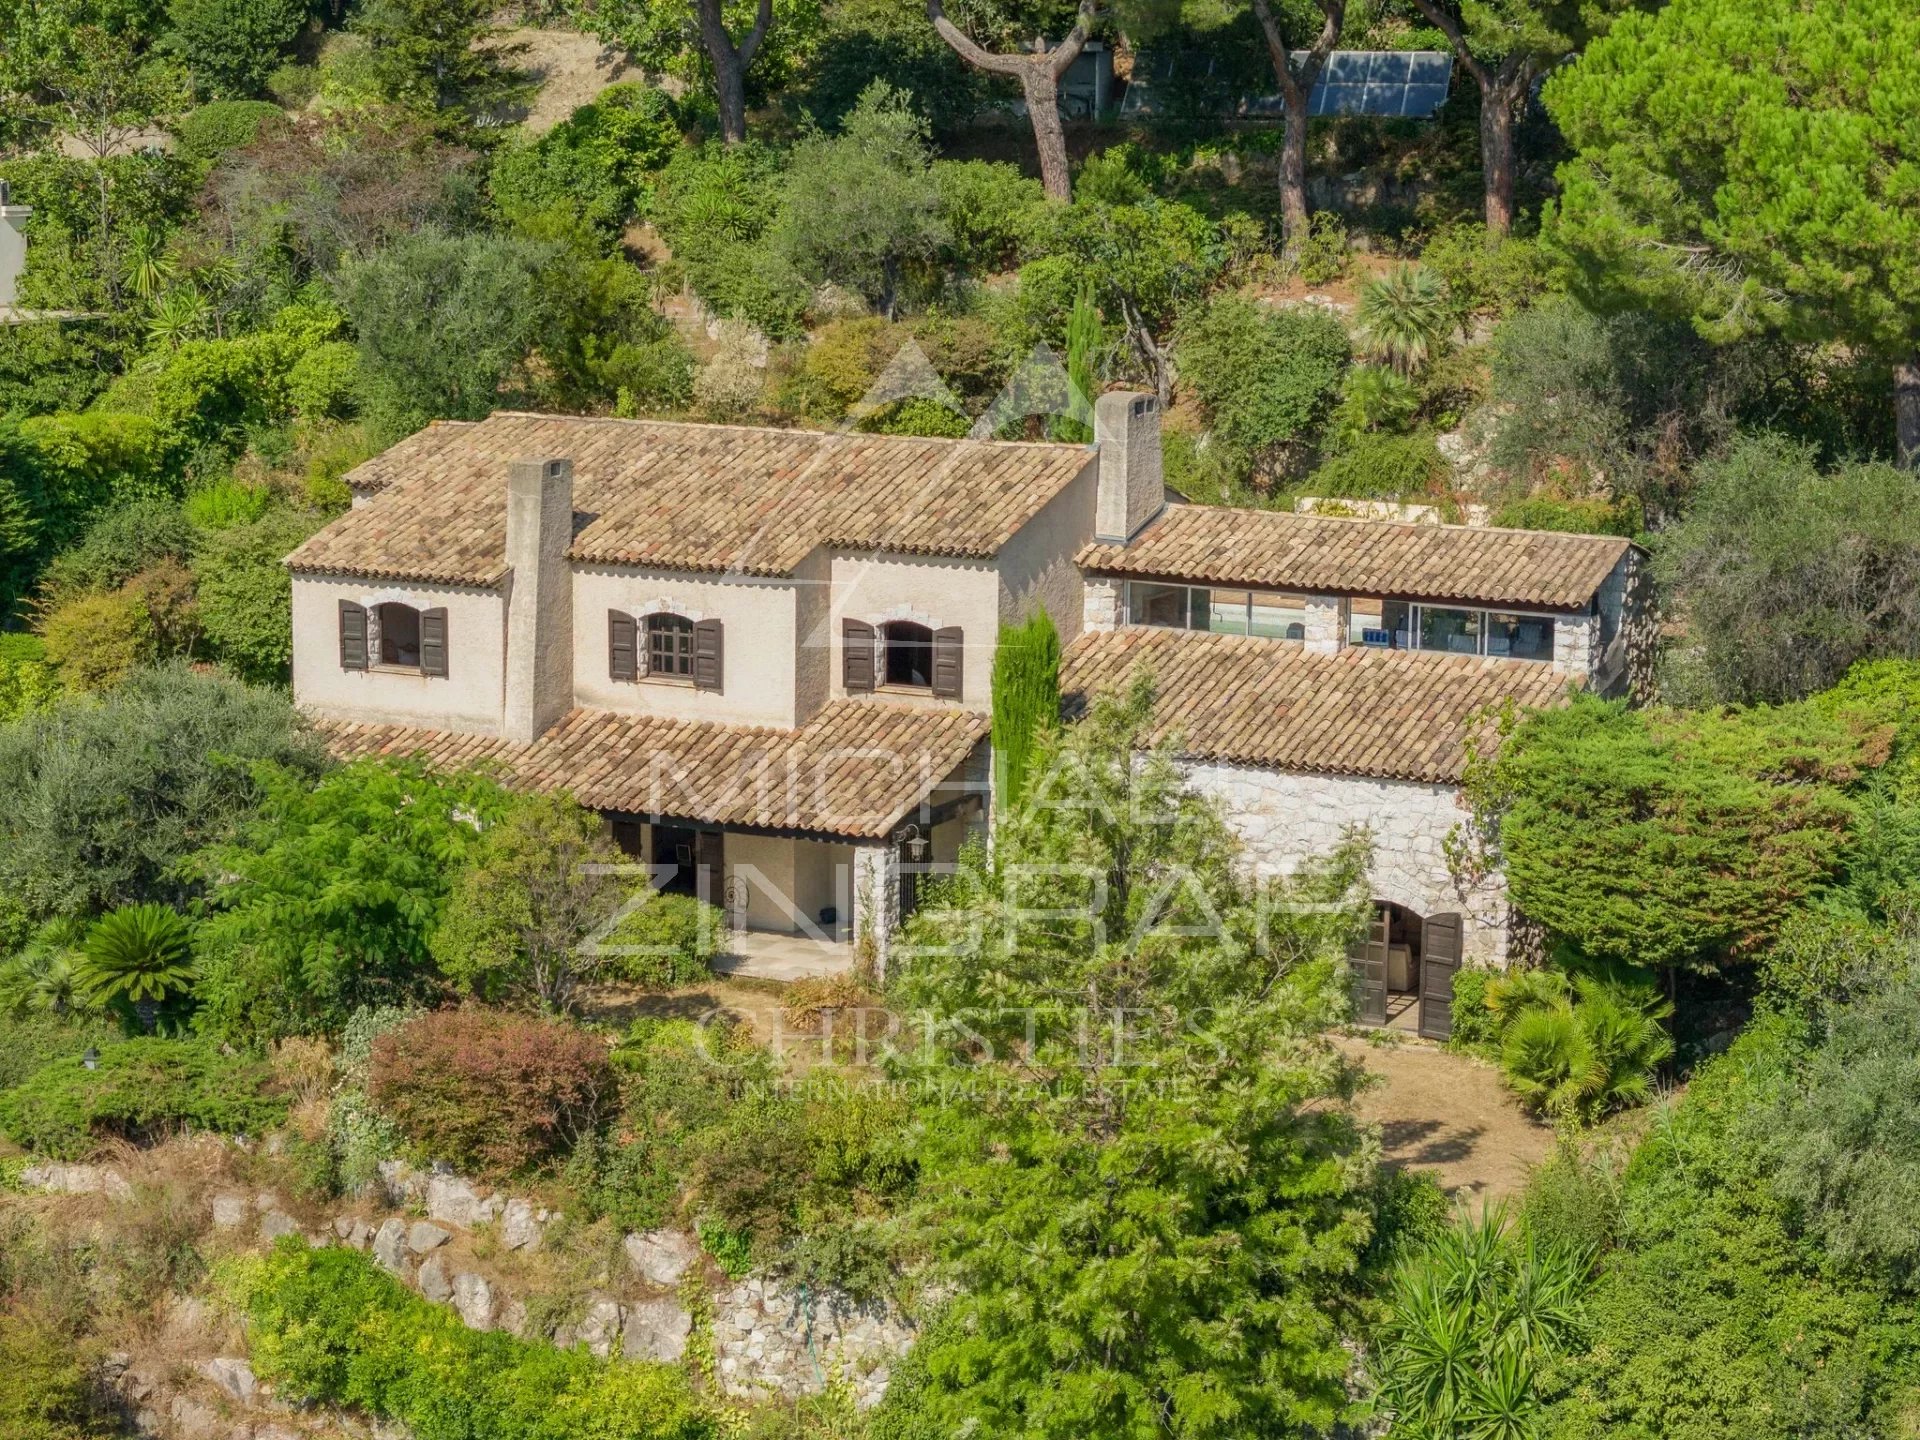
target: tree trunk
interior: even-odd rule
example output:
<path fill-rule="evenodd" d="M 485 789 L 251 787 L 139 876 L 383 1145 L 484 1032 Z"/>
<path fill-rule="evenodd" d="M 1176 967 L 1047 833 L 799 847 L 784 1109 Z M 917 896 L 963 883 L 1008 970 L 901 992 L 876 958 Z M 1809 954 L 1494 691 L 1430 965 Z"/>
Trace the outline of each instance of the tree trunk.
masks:
<path fill-rule="evenodd" d="M 1485 220 L 1490 237 L 1506 237 L 1510 232 L 1513 220 L 1515 179 L 1514 168 L 1515 142 L 1514 123 L 1515 97 L 1504 83 L 1481 91 L 1480 135 L 1482 155 Z"/>
<path fill-rule="evenodd" d="M 1004 54 L 988 51 L 946 17 L 941 0 L 926 0 L 927 14 L 937 33 L 965 62 L 987 72 L 1015 77 L 1021 84 L 1037 148 L 1044 190 L 1050 199 L 1064 203 L 1071 200 L 1071 179 L 1058 103 L 1057 85 L 1081 53 L 1098 15 L 1095 0 L 1079 0 L 1074 26 L 1058 47 L 1042 53 Z"/>
<path fill-rule="evenodd" d="M 1907 468 L 1920 469 L 1920 354 L 1895 364 L 1894 382 L 1897 452 L 1898 462 Z"/>
<path fill-rule="evenodd" d="M 1035 63 L 1026 67 L 1021 76 L 1024 96 L 1037 149 L 1043 187 L 1049 199 L 1065 202 L 1072 200 L 1070 170 L 1058 102 L 1057 82 L 1051 67 Z"/>
<path fill-rule="evenodd" d="M 711 55 L 715 73 L 717 109 L 722 139 L 728 145 L 741 144 L 746 138 L 746 108 L 744 90 L 744 71 L 732 46 L 728 44 L 715 48 L 718 52 Z"/>
<path fill-rule="evenodd" d="M 1305 107 L 1288 104 L 1285 111 L 1279 182 L 1282 217 L 1283 258 L 1290 263 L 1297 258 L 1309 235 L 1311 222 L 1306 192 L 1306 160 L 1309 120 Z"/>
<path fill-rule="evenodd" d="M 745 73 L 763 42 L 772 20 L 771 0 L 760 0 L 754 26 L 746 39 L 736 46 L 726 26 L 720 0 L 696 0 L 696 12 L 702 44 L 714 68 L 717 110 L 723 140 L 730 145 L 746 140 Z"/>

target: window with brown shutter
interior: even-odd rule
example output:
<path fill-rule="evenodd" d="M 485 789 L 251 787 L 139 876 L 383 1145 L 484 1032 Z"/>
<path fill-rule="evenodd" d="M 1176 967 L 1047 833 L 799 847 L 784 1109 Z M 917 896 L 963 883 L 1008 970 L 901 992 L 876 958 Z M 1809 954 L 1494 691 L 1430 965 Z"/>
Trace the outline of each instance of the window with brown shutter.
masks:
<path fill-rule="evenodd" d="M 419 612 L 419 663 L 421 674 L 431 677 L 446 678 L 448 674 L 447 613 L 444 608 L 433 608 Z"/>
<path fill-rule="evenodd" d="M 859 620 L 847 619 L 843 621 L 843 689 L 849 693 L 871 692 L 875 685 L 875 633 L 873 627 Z"/>
<path fill-rule="evenodd" d="M 341 599 L 339 603 L 339 644 L 340 664 L 343 670 L 366 671 L 369 664 L 366 608 L 356 603 Z"/>
<path fill-rule="evenodd" d="M 616 682 L 632 682 L 638 679 L 635 619 L 631 615 L 615 610 L 608 610 L 609 678 Z"/>
<path fill-rule="evenodd" d="M 695 689 L 717 691 L 722 689 L 724 669 L 723 656 L 723 623 L 717 619 L 704 619 L 693 626 L 692 676 Z"/>
<path fill-rule="evenodd" d="M 934 632 L 932 639 L 932 691 L 936 697 L 959 700 L 963 696 L 963 630 L 959 627 L 944 627 Z"/>

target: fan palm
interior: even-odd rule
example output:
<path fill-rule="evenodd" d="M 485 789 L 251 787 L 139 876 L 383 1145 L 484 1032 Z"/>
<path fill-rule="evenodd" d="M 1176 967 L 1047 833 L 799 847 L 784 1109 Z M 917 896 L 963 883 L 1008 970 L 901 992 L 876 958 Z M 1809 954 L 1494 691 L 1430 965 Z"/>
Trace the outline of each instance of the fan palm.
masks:
<path fill-rule="evenodd" d="M 1434 271 L 1416 265 L 1403 265 L 1361 286 L 1357 315 L 1356 337 L 1370 357 L 1391 365 L 1401 375 L 1411 375 L 1422 368 L 1450 325 L 1444 286 Z"/>
<path fill-rule="evenodd" d="M 190 932 L 186 922 L 173 910 L 161 904 L 141 904 L 118 909 L 101 918 L 88 932 L 76 973 L 77 988 L 91 1001 L 135 1016 L 142 1032 L 151 1033 L 158 1027 L 164 1004 L 185 997 L 196 977 L 192 962 Z"/>
<path fill-rule="evenodd" d="M 44 924 L 20 952 L 0 966 L 0 1013 L 50 1012 L 64 1015 L 82 1006 L 76 987 L 74 960 L 84 937 L 84 924 L 77 920 L 61 919 Z"/>

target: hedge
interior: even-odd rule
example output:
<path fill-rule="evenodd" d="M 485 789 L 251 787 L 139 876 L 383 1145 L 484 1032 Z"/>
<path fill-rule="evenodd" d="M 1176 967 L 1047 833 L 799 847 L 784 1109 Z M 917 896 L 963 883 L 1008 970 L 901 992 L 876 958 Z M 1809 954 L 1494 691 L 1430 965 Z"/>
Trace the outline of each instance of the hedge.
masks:
<path fill-rule="evenodd" d="M 340 1248 L 311 1249 L 289 1236 L 272 1253 L 239 1272 L 253 1367 L 283 1398 L 355 1406 L 401 1424 L 418 1440 L 705 1440 L 720 1434 L 722 1417 L 693 1393 L 686 1378 L 673 1367 L 639 1362 L 597 1360 L 583 1349 L 561 1350 L 545 1343 L 467 1329 L 449 1309 L 426 1302 L 384 1273 L 363 1253 Z"/>
<path fill-rule="evenodd" d="M 15 1088 L 0 1095 L 0 1131 L 29 1151 L 59 1159 L 82 1159 L 105 1139 L 149 1140 L 180 1129 L 256 1135 L 284 1121 L 287 1103 L 269 1093 L 270 1071 L 262 1061 L 222 1055 L 210 1042 L 143 1038 L 100 1047 L 93 1070 L 79 1052 L 41 1067 Z"/>

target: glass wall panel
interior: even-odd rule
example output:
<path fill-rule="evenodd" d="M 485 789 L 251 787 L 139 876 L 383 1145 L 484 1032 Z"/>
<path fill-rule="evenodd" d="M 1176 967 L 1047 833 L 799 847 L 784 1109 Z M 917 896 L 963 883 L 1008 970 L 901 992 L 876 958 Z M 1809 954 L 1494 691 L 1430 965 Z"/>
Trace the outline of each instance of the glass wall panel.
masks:
<path fill-rule="evenodd" d="M 1305 638 L 1306 603 L 1304 596 L 1283 593 L 1254 591 L 1250 597 L 1250 618 L 1249 633 L 1263 637 L 1301 640 Z"/>
<path fill-rule="evenodd" d="M 1187 587 L 1134 581 L 1127 584 L 1129 622 L 1138 625 L 1185 628 L 1188 622 L 1187 605 Z"/>
<path fill-rule="evenodd" d="M 1550 617 L 1492 612 L 1487 615 L 1487 655 L 1548 661 L 1553 660 L 1554 644 L 1554 620 Z"/>
<path fill-rule="evenodd" d="M 1248 629 L 1248 594 L 1245 590 L 1196 589 L 1194 609 L 1196 628 L 1204 628 L 1215 633 L 1246 634 Z"/>
<path fill-rule="evenodd" d="M 1422 606 L 1419 613 L 1420 649 L 1461 654 L 1479 654 L 1483 611 Z"/>
<path fill-rule="evenodd" d="M 1353 597 L 1349 602 L 1349 644 L 1385 648 L 1410 648 L 1412 638 L 1409 632 L 1411 607 L 1405 602 L 1368 597 Z"/>

